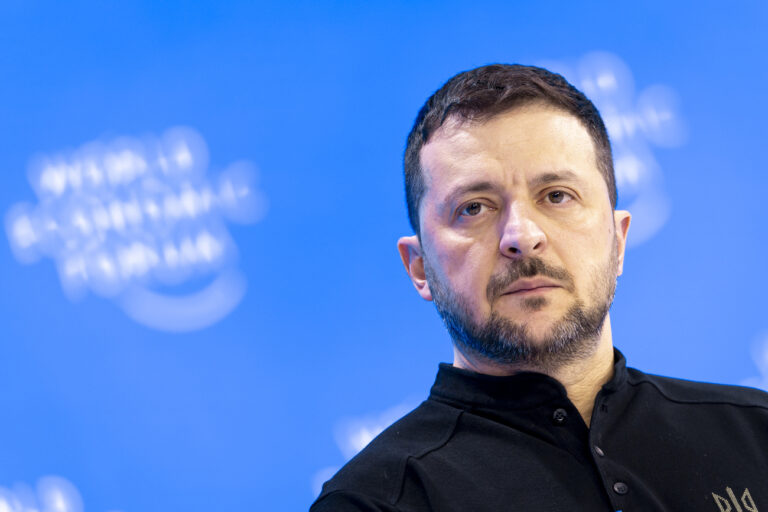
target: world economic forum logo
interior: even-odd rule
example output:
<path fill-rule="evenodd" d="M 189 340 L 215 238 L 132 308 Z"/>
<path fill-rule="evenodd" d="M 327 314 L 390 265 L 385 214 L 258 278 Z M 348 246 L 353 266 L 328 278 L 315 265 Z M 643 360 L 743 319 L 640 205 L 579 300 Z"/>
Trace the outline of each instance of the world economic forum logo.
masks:
<path fill-rule="evenodd" d="M 266 199 L 257 186 L 257 172 L 250 162 L 235 162 L 211 177 L 207 176 L 209 162 L 207 145 L 199 133 L 189 128 L 175 127 L 158 137 L 125 137 L 87 143 L 75 150 L 36 156 L 29 162 L 28 177 L 38 199 L 38 204 L 18 203 L 6 213 L 5 228 L 14 256 L 22 263 L 32 263 L 46 257 L 54 260 L 63 290 L 74 301 L 90 293 L 114 300 L 129 317 L 149 327 L 170 331 L 191 331 L 212 325 L 230 313 L 242 299 L 246 288 L 245 278 L 237 269 L 238 250 L 227 228 L 227 222 L 252 223 L 261 219 L 266 211 Z"/>

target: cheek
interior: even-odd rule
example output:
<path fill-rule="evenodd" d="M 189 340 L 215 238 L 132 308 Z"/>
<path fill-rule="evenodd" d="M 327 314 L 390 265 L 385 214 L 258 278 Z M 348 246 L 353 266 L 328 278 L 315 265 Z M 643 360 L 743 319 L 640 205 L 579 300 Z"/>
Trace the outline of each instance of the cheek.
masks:
<path fill-rule="evenodd" d="M 431 248 L 432 260 L 440 267 L 435 269 L 444 282 L 449 283 L 454 291 L 460 293 L 463 297 L 472 298 L 473 303 L 477 302 L 477 296 L 484 297 L 487 284 L 494 266 L 493 251 L 489 250 L 487 244 L 481 243 L 476 239 L 471 239 L 460 237 L 454 235 L 441 240 Z"/>
<path fill-rule="evenodd" d="M 615 237 L 612 226 L 599 221 L 602 219 L 585 219 L 583 223 L 575 226 L 570 226 L 566 229 L 557 230 L 551 239 L 559 257 L 564 263 L 566 268 L 571 274 L 578 288 L 584 291 L 584 286 L 592 282 L 597 274 L 603 275 L 606 271 L 606 265 L 610 263 L 615 245 Z"/>

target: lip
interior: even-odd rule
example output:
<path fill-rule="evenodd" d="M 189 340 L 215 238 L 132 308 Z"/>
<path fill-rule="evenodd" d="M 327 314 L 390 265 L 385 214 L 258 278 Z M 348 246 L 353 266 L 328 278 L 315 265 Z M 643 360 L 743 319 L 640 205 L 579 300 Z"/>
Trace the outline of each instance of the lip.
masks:
<path fill-rule="evenodd" d="M 535 279 L 520 279 L 514 282 L 502 295 L 525 295 L 534 293 L 543 292 L 558 288 L 562 288 L 562 286 L 556 282 L 546 279 L 537 278 Z"/>

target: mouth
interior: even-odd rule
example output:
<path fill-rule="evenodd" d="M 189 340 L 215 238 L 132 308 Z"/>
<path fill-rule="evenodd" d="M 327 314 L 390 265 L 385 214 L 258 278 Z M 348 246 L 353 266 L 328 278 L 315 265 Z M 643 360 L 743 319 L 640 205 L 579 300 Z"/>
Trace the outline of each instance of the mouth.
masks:
<path fill-rule="evenodd" d="M 562 288 L 562 286 L 549 280 L 542 279 L 526 280 L 519 280 L 512 284 L 502 295 L 523 296 L 538 294 Z"/>

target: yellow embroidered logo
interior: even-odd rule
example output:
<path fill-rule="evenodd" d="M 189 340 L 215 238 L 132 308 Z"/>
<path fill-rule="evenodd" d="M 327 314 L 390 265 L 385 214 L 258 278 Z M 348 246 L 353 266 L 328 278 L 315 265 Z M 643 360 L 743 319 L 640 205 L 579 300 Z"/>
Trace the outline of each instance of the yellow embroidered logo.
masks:
<path fill-rule="evenodd" d="M 739 502 L 734 492 L 730 487 L 726 487 L 726 492 L 728 499 L 713 492 L 712 495 L 719 509 L 719 512 L 759 512 L 749 491 L 746 487 L 742 494 Z"/>

